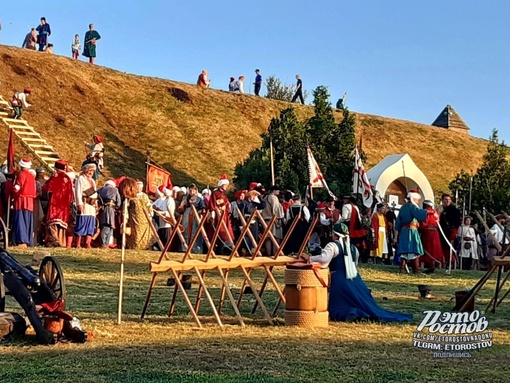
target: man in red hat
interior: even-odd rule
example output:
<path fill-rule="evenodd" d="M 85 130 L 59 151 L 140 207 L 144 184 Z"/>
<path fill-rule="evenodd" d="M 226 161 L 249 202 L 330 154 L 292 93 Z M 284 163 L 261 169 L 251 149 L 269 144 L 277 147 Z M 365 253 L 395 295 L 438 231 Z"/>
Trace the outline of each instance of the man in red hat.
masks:
<path fill-rule="evenodd" d="M 31 90 L 29 88 L 25 88 L 23 92 L 16 92 L 12 97 L 10 101 L 11 105 L 13 109 L 13 118 L 16 119 L 21 119 L 23 108 L 27 108 L 31 106 L 27 101 L 27 96 L 31 94 Z"/>
<path fill-rule="evenodd" d="M 45 184 L 42 190 L 48 194 L 48 210 L 46 219 L 47 223 L 46 246 L 51 247 L 64 247 L 66 244 L 66 233 L 70 216 L 70 211 L 71 205 L 74 199 L 72 181 L 66 173 L 68 166 L 67 162 L 63 160 L 58 160 L 55 164 L 55 173 Z"/>
<path fill-rule="evenodd" d="M 212 192 L 208 203 L 208 207 L 211 212 L 214 226 L 216 229 L 220 226 L 219 236 L 224 245 L 227 247 L 233 248 L 233 240 L 234 236 L 230 218 L 231 209 L 230 203 L 226 193 L 226 191 L 229 185 L 229 181 L 226 174 L 223 174 L 218 183 L 218 188 Z M 224 249 L 220 249 L 221 252 Z M 221 219 L 222 214 L 223 218 Z"/>
<path fill-rule="evenodd" d="M 14 221 L 13 219 L 14 234 L 13 241 L 19 247 L 25 248 L 28 246 L 33 246 L 33 231 L 34 221 L 33 217 L 34 203 L 34 199 L 36 196 L 36 184 L 35 177 L 29 171 L 32 165 L 30 158 L 23 158 L 19 163 L 21 170 L 16 176 L 13 189 L 14 203 Z"/>

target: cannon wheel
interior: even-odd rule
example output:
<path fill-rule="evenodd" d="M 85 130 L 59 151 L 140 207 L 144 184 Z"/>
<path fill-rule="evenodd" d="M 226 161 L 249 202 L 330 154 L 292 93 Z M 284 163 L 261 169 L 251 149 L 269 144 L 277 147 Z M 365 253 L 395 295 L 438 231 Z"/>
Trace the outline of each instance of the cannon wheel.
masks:
<path fill-rule="evenodd" d="M 49 287 L 54 293 L 57 297 L 63 300 L 64 309 L 65 309 L 66 299 L 66 295 L 65 282 L 62 270 L 58 262 L 55 257 L 51 256 L 47 256 L 42 259 L 39 271 L 39 276 L 41 280 L 44 280 Z"/>

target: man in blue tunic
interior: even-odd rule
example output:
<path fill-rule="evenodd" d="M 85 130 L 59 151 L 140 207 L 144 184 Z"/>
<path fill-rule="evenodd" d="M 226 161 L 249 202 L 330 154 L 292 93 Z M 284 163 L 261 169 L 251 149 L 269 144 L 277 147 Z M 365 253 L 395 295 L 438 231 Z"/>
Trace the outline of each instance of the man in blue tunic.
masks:
<path fill-rule="evenodd" d="M 45 17 L 41 17 L 41 24 L 35 29 L 38 33 L 37 40 L 37 42 L 39 46 L 38 50 L 40 51 L 44 51 L 46 46 L 48 42 L 48 38 L 51 34 L 51 30 L 50 26 L 46 21 Z"/>
<path fill-rule="evenodd" d="M 419 257 L 424 254 L 423 246 L 418 232 L 419 222 L 426 222 L 428 211 L 419 207 L 421 196 L 418 190 L 411 190 L 407 196 L 408 202 L 403 205 L 396 220 L 395 229 L 397 231 L 398 241 L 397 255 L 399 255 L 401 260 L 400 267 L 400 273 L 405 268 L 408 262 L 412 265 L 413 273 L 420 274 L 419 265 Z"/>

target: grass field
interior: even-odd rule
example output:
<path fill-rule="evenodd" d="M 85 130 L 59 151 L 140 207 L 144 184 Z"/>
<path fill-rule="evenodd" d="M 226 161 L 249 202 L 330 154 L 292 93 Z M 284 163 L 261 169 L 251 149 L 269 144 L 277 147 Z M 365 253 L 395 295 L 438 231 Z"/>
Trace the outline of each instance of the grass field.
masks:
<path fill-rule="evenodd" d="M 161 277 L 153 295 L 146 320 L 139 319 L 151 275 L 148 271 L 148 262 L 157 260 L 159 254 L 152 252 L 127 252 L 123 324 L 116 325 L 120 251 L 54 250 L 63 267 L 68 291 L 68 310 L 81 319 L 83 325 L 94 337 L 85 344 L 59 344 L 55 346 L 37 346 L 32 337 L 0 342 L 0 382 L 235 382 L 465 382 L 508 382 L 510 349 L 510 302 L 504 302 L 495 314 L 488 314 L 489 328 L 494 334 L 494 346 L 490 349 L 472 352 L 472 359 L 433 359 L 431 351 L 412 348 L 412 334 L 422 317 L 421 311 L 429 309 L 449 310 L 453 305 L 452 298 L 454 291 L 472 286 L 481 276 L 482 272 L 454 272 L 450 277 L 443 272 L 427 276 L 398 275 L 396 267 L 360 267 L 360 273 L 382 307 L 414 314 L 414 322 L 404 325 L 387 325 L 376 323 L 331 323 L 327 329 L 308 330 L 283 326 L 283 312 L 280 308 L 276 326 L 267 325 L 260 310 L 254 315 L 249 314 L 254 300 L 253 295 L 246 295 L 242 307 L 247 326 L 242 328 L 236 324 L 231 307 L 225 306 L 225 314 L 222 318 L 227 325 L 222 330 L 214 323 L 207 302 L 203 300 L 200 313 L 206 328 L 197 329 L 180 296 L 174 318 L 167 315 L 172 289 L 164 285 L 167 275 Z M 420 300 L 416 286 L 425 282 L 432 286 L 433 300 Z M 477 299 L 479 310 L 484 308 L 494 285 L 493 279 Z M 212 273 L 206 277 L 214 297 L 219 293 L 220 279 Z M 230 284 L 238 293 L 242 280 L 240 273 L 231 273 Z M 14 254 L 24 263 L 30 260 L 31 252 L 14 250 Z M 270 289 L 264 299 L 271 308 L 276 300 L 276 293 Z M 19 311 L 13 299 L 8 297 L 8 308 Z M 197 289 L 195 283 L 189 293 L 194 297 Z M 260 282 L 264 275 L 255 272 L 256 280 Z M 283 269 L 276 273 L 281 281 Z"/>

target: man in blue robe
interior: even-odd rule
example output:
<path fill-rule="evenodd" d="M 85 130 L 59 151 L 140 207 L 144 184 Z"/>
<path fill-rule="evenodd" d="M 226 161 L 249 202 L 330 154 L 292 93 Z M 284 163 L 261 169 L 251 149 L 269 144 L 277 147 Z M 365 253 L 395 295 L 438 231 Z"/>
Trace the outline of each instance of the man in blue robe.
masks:
<path fill-rule="evenodd" d="M 45 17 L 41 17 L 41 24 L 35 29 L 38 33 L 37 40 L 37 42 L 39 46 L 38 50 L 40 51 L 44 51 L 46 46 L 48 42 L 48 38 L 51 34 L 51 30 L 50 26 L 46 21 Z"/>
<path fill-rule="evenodd" d="M 419 222 L 426 222 L 428 211 L 419 207 L 421 196 L 417 190 L 411 190 L 407 196 L 408 202 L 403 205 L 396 220 L 395 229 L 397 232 L 398 242 L 397 255 L 401 258 L 400 269 L 400 273 L 405 268 L 408 262 L 412 264 L 413 273 L 420 274 L 419 265 L 419 257 L 424 254 L 423 246 L 421 240 L 418 230 Z"/>

